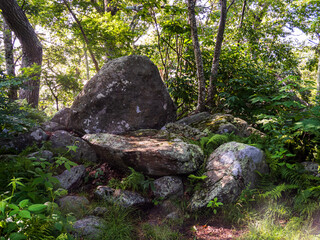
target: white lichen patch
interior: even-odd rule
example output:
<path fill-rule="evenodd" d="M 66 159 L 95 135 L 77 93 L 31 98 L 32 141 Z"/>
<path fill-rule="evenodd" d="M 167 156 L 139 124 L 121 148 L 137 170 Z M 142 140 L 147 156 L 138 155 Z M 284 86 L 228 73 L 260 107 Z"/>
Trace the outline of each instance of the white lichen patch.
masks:
<path fill-rule="evenodd" d="M 138 105 L 136 108 L 136 113 L 141 113 L 141 111 Z"/>
<path fill-rule="evenodd" d="M 163 109 L 166 110 L 167 110 L 167 104 L 166 102 L 163 106 Z"/>
<path fill-rule="evenodd" d="M 104 94 L 100 93 L 97 95 L 97 99 L 104 98 L 106 96 Z"/>

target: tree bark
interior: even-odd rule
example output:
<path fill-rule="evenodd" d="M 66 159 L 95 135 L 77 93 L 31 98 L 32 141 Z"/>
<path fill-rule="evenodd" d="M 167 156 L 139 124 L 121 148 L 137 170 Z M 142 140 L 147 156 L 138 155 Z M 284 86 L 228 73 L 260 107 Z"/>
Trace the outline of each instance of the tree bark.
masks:
<path fill-rule="evenodd" d="M 205 79 L 204 75 L 203 62 L 200 47 L 198 36 L 196 20 L 195 15 L 195 8 L 196 0 L 187 0 L 188 10 L 188 14 L 191 31 L 191 33 L 193 45 L 195 57 L 197 70 L 198 90 L 198 101 L 197 105 L 196 112 L 200 112 L 205 110 L 205 102 L 206 92 Z"/>
<path fill-rule="evenodd" d="M 219 63 L 221 53 L 222 43 L 223 41 L 225 28 L 227 15 L 227 0 L 221 0 L 221 12 L 219 26 L 217 35 L 216 39 L 216 43 L 214 52 L 214 56 L 212 65 L 210 78 L 209 83 L 208 96 L 207 103 L 213 102 L 212 101 L 216 92 L 216 88 L 215 86 L 217 78 L 218 73 Z"/>
<path fill-rule="evenodd" d="M 319 96 L 320 96 L 320 52 L 319 50 L 318 64 L 317 77 L 317 82 L 316 80 L 317 84 L 317 91 L 316 95 Z"/>
<path fill-rule="evenodd" d="M 5 20 L 3 22 L 3 34 L 4 42 L 5 56 L 6 68 L 6 72 L 9 77 L 15 77 L 15 66 L 13 53 L 13 49 L 12 32 Z M 16 86 L 12 86 L 9 88 L 8 95 L 9 99 L 12 101 L 16 100 L 18 96 L 17 95 L 17 88 Z"/>
<path fill-rule="evenodd" d="M 23 56 L 22 59 L 22 67 L 30 67 L 34 65 L 41 66 L 42 62 L 42 46 L 35 32 L 27 18 L 25 14 L 19 6 L 15 0 L 0 0 L 0 9 L 2 10 L 2 14 L 5 20 L 10 28 L 15 34 L 19 40 L 22 47 Z M 31 76 L 31 80 L 28 80 L 26 83 L 27 88 L 24 93 L 22 97 L 26 98 L 28 103 L 33 107 L 37 107 L 39 100 L 40 78 L 41 71 L 39 70 Z"/>

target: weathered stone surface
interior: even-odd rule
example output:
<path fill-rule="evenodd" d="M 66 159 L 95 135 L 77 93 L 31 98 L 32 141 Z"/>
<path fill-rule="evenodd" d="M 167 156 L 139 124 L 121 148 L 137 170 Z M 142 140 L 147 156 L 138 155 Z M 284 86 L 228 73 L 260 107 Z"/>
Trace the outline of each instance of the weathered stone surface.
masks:
<path fill-rule="evenodd" d="M 155 187 L 154 193 L 155 197 L 158 197 L 164 199 L 171 197 L 178 197 L 183 195 L 183 183 L 181 179 L 181 178 L 174 176 L 166 176 L 159 178 L 154 181 L 154 189 Z"/>
<path fill-rule="evenodd" d="M 61 174 L 55 177 L 59 180 L 60 184 L 60 188 L 61 187 L 68 190 L 69 191 L 71 191 L 75 189 L 81 185 L 83 181 L 83 179 L 85 175 L 85 168 L 83 165 L 80 165 L 73 167 L 69 170 L 71 171 L 66 170 Z"/>
<path fill-rule="evenodd" d="M 253 134 L 263 137 L 266 135 L 258 130 L 248 125 L 248 123 L 242 119 L 233 117 L 231 114 L 225 114 L 217 113 L 212 115 L 206 112 L 197 114 L 184 118 L 176 122 L 178 124 L 183 124 L 199 130 L 203 134 L 207 135 L 213 133 L 222 134 L 229 133 L 233 133 L 242 137 L 247 137 Z"/>
<path fill-rule="evenodd" d="M 139 137 L 129 137 L 110 134 L 104 133 L 106 134 L 86 134 L 83 138 L 92 144 L 98 154 L 112 165 L 125 168 L 129 166 L 142 173 L 157 176 L 162 176 L 183 174 L 187 174 L 196 171 L 203 161 L 203 153 L 199 146 L 183 142 L 179 139 L 175 139 L 171 141 L 162 140 L 162 139 Z"/>
<path fill-rule="evenodd" d="M 157 68 L 147 57 L 139 56 L 126 56 L 107 62 L 101 69 L 84 87 L 82 91 L 75 100 L 71 108 L 70 126 L 77 131 L 85 133 L 108 133 L 119 134 L 143 128 L 159 129 L 167 123 L 175 120 L 176 116 L 176 108 L 165 86 L 162 81 Z"/>
<path fill-rule="evenodd" d="M 202 133 L 199 129 L 193 128 L 187 125 L 175 123 L 167 123 L 163 129 L 164 130 L 165 130 L 170 134 L 175 134 L 175 136 L 178 136 L 189 139 L 198 140 L 203 137 L 207 136 L 207 134 L 203 132 Z"/>
<path fill-rule="evenodd" d="M 71 157 L 72 155 L 74 161 L 78 162 L 82 162 L 83 160 L 91 162 L 97 162 L 97 157 L 95 152 L 87 142 L 82 139 L 78 137 L 74 136 L 68 132 L 67 131 L 59 130 L 60 131 L 53 132 L 51 137 L 50 138 L 51 144 L 52 142 L 52 147 L 57 149 L 58 148 L 64 149 L 65 151 L 69 150 L 65 147 L 75 145 L 78 147 L 76 151 L 77 152 L 70 151 Z"/>
<path fill-rule="evenodd" d="M 319 164 L 315 162 L 302 162 L 301 164 L 303 165 L 306 171 L 317 177 L 320 177 L 319 168 Z"/>
<path fill-rule="evenodd" d="M 68 128 L 70 120 L 70 118 L 72 111 L 70 108 L 63 108 L 63 109 L 56 113 L 52 119 L 51 118 L 51 122 L 55 122 L 67 128 Z"/>
<path fill-rule="evenodd" d="M 92 212 L 93 215 L 98 216 L 104 216 L 108 211 L 109 210 L 105 207 L 96 207 Z"/>
<path fill-rule="evenodd" d="M 61 211 L 65 213 L 73 213 L 77 216 L 84 214 L 88 209 L 89 201 L 86 197 L 82 196 L 73 196 L 69 195 L 61 198 L 57 202 L 60 207 Z"/>
<path fill-rule="evenodd" d="M 178 124 L 187 125 L 191 125 L 195 123 L 198 123 L 209 119 L 213 116 L 210 113 L 206 112 L 201 112 L 181 119 L 176 122 Z"/>
<path fill-rule="evenodd" d="M 95 240 L 99 239 L 103 239 L 103 229 L 106 224 L 106 222 L 101 218 L 94 216 L 88 216 L 84 218 L 77 221 L 73 224 L 73 228 L 75 232 L 74 235 L 77 238 L 75 239 Z"/>
<path fill-rule="evenodd" d="M 207 162 L 205 175 L 208 176 L 201 190 L 196 192 L 193 197 L 191 203 L 191 209 L 194 210 L 206 206 L 209 201 L 217 197 L 220 202 L 226 203 L 234 201 L 240 194 L 243 189 L 247 186 L 254 187 L 257 183 L 259 175 L 255 172 L 268 173 L 268 167 L 265 161 L 264 154 L 262 151 L 255 147 L 240 143 L 234 142 L 230 142 L 220 146 L 210 155 Z"/>
<path fill-rule="evenodd" d="M 124 207 L 137 207 L 145 205 L 150 203 L 150 201 L 139 194 L 135 192 L 132 192 L 125 190 L 114 189 L 106 186 L 98 186 L 95 192 L 95 196 L 100 199 L 114 203 Z"/>
<path fill-rule="evenodd" d="M 9 153 L 11 150 L 16 151 L 21 151 L 27 147 L 28 146 L 32 146 L 30 145 L 36 144 L 40 146 L 42 142 L 47 140 L 50 137 L 40 128 L 34 128 L 33 130 L 27 133 L 21 134 L 16 137 L 12 139 L 6 139 L 0 140 L 0 149 L 4 152 L 8 151 Z"/>
<path fill-rule="evenodd" d="M 46 123 L 41 124 L 41 128 L 46 132 L 54 132 L 60 130 L 67 130 L 67 127 L 63 126 L 56 122 L 48 121 L 49 122 L 44 122 Z"/>

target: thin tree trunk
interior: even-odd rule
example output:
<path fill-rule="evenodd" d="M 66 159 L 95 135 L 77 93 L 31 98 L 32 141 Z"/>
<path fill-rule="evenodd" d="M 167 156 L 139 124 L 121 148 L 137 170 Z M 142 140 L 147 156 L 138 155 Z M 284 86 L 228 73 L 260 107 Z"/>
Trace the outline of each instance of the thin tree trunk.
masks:
<path fill-rule="evenodd" d="M 247 2 L 248 1 L 244 0 L 242 8 L 241 16 L 240 21 L 238 28 L 239 29 L 241 29 L 243 24 L 243 21 L 245 13 Z"/>
<path fill-rule="evenodd" d="M 98 73 L 99 69 L 100 71 L 98 63 L 96 59 L 90 46 L 89 41 L 85 33 L 81 23 L 74 13 L 73 12 L 68 3 L 67 0 L 63 0 L 64 3 L 70 13 L 76 22 L 81 32 L 85 42 L 88 48 L 88 50 L 90 54 L 92 60 L 94 64 L 95 68 Z"/>
<path fill-rule="evenodd" d="M 198 101 L 197 105 L 196 112 L 200 112 L 205 110 L 205 103 L 206 91 L 203 63 L 200 47 L 198 36 L 196 20 L 195 15 L 195 8 L 196 0 L 187 0 L 188 10 L 188 14 L 191 31 L 191 33 L 193 45 L 195 57 L 197 70 L 198 90 Z"/>
<path fill-rule="evenodd" d="M 4 45 L 5 53 L 6 71 L 8 76 L 11 77 L 15 77 L 15 66 L 13 53 L 13 49 L 12 32 L 4 19 L 3 24 L 3 31 Z M 12 85 L 9 89 L 8 96 L 11 101 L 13 101 L 17 99 L 17 87 L 13 86 Z"/>
<path fill-rule="evenodd" d="M 317 77 L 317 96 L 320 96 L 320 50 L 319 52 L 318 64 Z"/>
<path fill-rule="evenodd" d="M 85 46 L 85 43 L 84 46 L 84 53 L 86 68 L 86 73 L 87 81 L 89 81 L 90 75 L 89 70 L 89 66 L 88 57 L 87 50 Z"/>
<path fill-rule="evenodd" d="M 28 20 L 25 14 L 19 6 L 15 0 L 0 0 L 0 9 L 2 10 L 2 14 L 5 20 L 10 28 L 15 34 L 21 43 L 23 55 L 22 60 L 22 67 L 30 67 L 34 65 L 37 65 L 41 67 L 42 61 L 42 46 L 34 30 Z M 31 79 L 26 82 L 27 88 L 23 97 L 26 98 L 28 103 L 33 107 L 37 107 L 39 100 L 40 78 L 41 70 L 37 70 L 31 77 Z"/>
<path fill-rule="evenodd" d="M 227 15 L 227 9 L 226 4 L 227 0 L 221 0 L 221 12 L 219 26 L 217 35 L 216 39 L 216 43 L 214 52 L 214 56 L 212 65 L 210 78 L 209 83 L 208 96 L 207 103 L 211 104 L 209 103 L 213 100 L 215 93 L 216 95 L 216 86 L 215 86 L 217 78 L 218 73 L 219 63 L 221 51 L 225 28 Z"/>

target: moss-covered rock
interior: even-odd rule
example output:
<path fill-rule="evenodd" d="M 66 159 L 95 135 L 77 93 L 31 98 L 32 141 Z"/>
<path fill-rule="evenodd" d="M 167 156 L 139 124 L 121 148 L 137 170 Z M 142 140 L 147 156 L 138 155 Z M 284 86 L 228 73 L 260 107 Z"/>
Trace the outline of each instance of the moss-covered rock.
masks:
<path fill-rule="evenodd" d="M 203 161 L 203 152 L 199 146 L 187 143 L 178 138 L 172 139 L 161 139 L 154 137 L 144 137 L 122 136 L 104 133 L 106 134 L 88 134 L 83 137 L 86 141 L 90 142 L 100 157 L 100 158 L 114 166 L 125 169 L 128 167 L 132 167 L 136 170 L 145 174 L 156 176 L 161 176 L 187 174 L 196 171 Z"/>
<path fill-rule="evenodd" d="M 236 142 L 230 142 L 220 146 L 210 155 L 207 162 L 205 175 L 207 176 L 203 188 L 195 193 L 191 202 L 191 209 L 195 210 L 205 206 L 209 203 L 209 201 L 217 197 L 220 202 L 226 203 L 234 201 L 240 194 L 243 189 L 247 186 L 253 187 L 257 184 L 259 176 L 257 172 L 264 173 L 268 173 L 268 167 L 265 161 L 264 153 L 256 147 Z"/>

